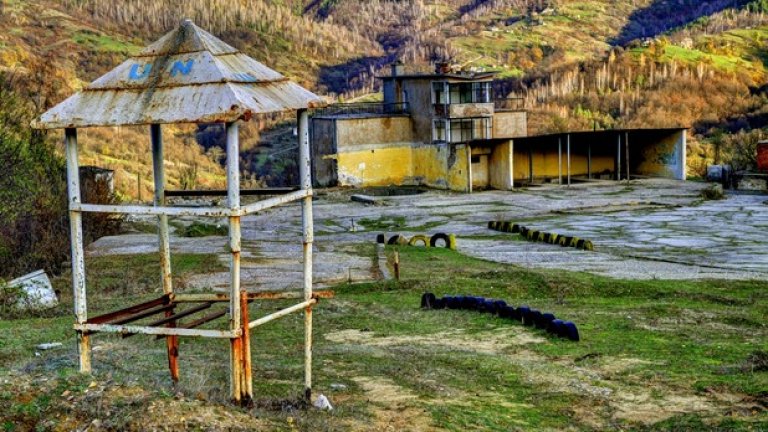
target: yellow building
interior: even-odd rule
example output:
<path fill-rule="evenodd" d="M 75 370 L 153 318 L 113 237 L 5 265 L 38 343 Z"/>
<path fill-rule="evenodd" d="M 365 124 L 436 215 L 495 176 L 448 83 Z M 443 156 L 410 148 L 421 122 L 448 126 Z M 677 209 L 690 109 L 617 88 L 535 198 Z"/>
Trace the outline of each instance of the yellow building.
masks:
<path fill-rule="evenodd" d="M 519 99 L 494 99 L 492 93 L 493 73 L 451 73 L 443 69 L 433 74 L 403 74 L 401 64 L 394 64 L 391 75 L 383 78 L 383 103 L 339 104 L 315 111 L 311 119 L 312 171 L 317 186 L 354 186 L 358 187 L 416 185 L 467 192 L 479 189 L 512 190 L 516 185 L 550 181 L 561 182 L 595 178 L 619 178 L 623 176 L 654 175 L 685 178 L 685 131 L 681 129 L 654 131 L 617 131 L 583 132 L 532 137 L 527 137 L 527 113 Z"/>

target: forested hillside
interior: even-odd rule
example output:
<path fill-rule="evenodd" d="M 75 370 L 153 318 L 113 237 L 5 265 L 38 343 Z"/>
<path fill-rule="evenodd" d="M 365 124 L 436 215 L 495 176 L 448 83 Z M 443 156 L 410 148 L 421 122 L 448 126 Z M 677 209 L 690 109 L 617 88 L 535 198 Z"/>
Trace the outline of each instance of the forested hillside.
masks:
<path fill-rule="evenodd" d="M 244 0 L 184 1 L 133 0 L 118 2 L 103 0 L 0 0 L 0 67 L 25 85 L 18 89 L 41 112 L 116 65 L 127 56 L 171 29 L 186 16 L 245 52 L 317 92 L 346 101 L 378 92 L 377 76 L 389 62 L 401 58 L 410 70 L 430 70 L 433 62 L 446 59 L 464 67 L 498 71 L 502 81 L 497 87 L 497 97 L 512 94 L 525 97 L 531 120 L 531 133 L 568 129 L 685 125 L 698 134 L 692 141 L 692 161 L 699 167 L 715 158 L 713 143 L 729 132 L 760 130 L 764 125 L 765 100 L 762 91 L 766 76 L 767 0 Z M 140 128 L 89 131 L 84 134 L 85 162 L 117 169 L 121 192 L 134 198 L 140 189 L 147 198 L 151 181 L 146 131 Z M 169 168 L 173 186 L 222 184 L 221 153 L 208 134 L 192 128 L 169 128 L 174 166 Z M 260 130 L 286 120 L 279 116 L 260 120 L 248 128 L 243 166 L 252 172 L 254 184 L 266 179 L 273 184 L 290 163 L 266 157 L 265 149 L 283 151 L 283 156 L 291 157 L 283 133 L 259 134 Z"/>

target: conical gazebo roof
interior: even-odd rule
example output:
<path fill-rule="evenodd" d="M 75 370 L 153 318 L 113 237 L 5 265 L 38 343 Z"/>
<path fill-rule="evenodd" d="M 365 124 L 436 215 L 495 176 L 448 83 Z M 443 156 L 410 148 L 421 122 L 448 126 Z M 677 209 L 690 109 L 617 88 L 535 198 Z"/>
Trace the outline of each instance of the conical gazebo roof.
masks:
<path fill-rule="evenodd" d="M 45 129 L 129 125 L 179 123 L 228 122 L 250 118 L 253 114 L 276 112 L 321 106 L 325 103 L 321 98 L 196 26 L 189 20 L 183 20 L 180 26 L 89 85 L 82 91 L 72 96 L 43 114 L 32 126 Z"/>

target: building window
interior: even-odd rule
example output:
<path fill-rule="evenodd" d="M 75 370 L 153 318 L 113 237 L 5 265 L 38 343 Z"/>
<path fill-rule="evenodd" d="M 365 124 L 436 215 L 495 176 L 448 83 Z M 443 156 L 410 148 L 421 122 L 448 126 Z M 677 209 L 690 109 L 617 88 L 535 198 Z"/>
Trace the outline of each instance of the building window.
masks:
<path fill-rule="evenodd" d="M 448 141 L 448 137 L 446 135 L 446 121 L 439 119 L 433 121 L 433 141 L 438 142 L 444 142 Z"/>
<path fill-rule="evenodd" d="M 490 82 L 480 82 L 476 83 L 473 83 L 474 103 L 489 103 L 492 98 L 492 90 Z"/>
<path fill-rule="evenodd" d="M 451 120 L 449 131 L 448 140 L 453 143 L 464 142 L 481 139 L 490 139 L 492 136 L 492 119 L 485 117 L 483 118 L 475 118 Z"/>
<path fill-rule="evenodd" d="M 432 104 L 447 104 L 446 86 L 444 82 L 433 82 L 432 85 L 433 92 L 432 93 Z"/>

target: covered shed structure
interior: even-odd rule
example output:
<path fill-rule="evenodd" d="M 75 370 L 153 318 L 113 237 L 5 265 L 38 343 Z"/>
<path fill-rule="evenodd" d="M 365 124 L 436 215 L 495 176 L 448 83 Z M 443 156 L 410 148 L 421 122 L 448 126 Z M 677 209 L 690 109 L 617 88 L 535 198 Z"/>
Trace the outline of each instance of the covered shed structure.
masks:
<path fill-rule="evenodd" d="M 158 335 L 166 338 L 172 379 L 178 381 L 178 337 L 208 337 L 230 340 L 231 398 L 237 402 L 246 402 L 252 398 L 251 358 L 249 334 L 251 329 L 293 312 L 305 310 L 305 395 L 311 394 L 312 330 L 312 308 L 319 296 L 312 289 L 312 245 L 313 241 L 312 188 L 306 109 L 324 105 L 321 98 L 199 28 L 189 20 L 183 20 L 177 28 L 44 114 L 32 124 L 35 128 L 65 129 L 75 323 L 78 340 L 80 371 L 86 373 L 91 371 L 91 334 L 99 332 Z M 163 297 L 96 317 L 89 317 L 87 310 L 82 218 L 83 212 L 93 212 L 157 216 Z M 77 142 L 77 128 L 148 124 L 151 140 L 154 180 L 154 205 L 100 205 L 81 202 Z M 245 293 L 240 284 L 241 217 L 293 201 L 301 201 L 303 228 L 303 290 L 299 292 L 271 293 Z M 226 206 L 196 207 L 166 206 L 162 124 L 177 123 L 215 123 L 225 123 L 227 191 Z M 257 114 L 298 110 L 300 184 L 297 190 L 268 193 L 272 197 L 241 206 L 238 124 Z M 187 294 L 174 292 L 170 254 L 168 218 L 175 216 L 225 217 L 229 220 L 230 284 L 229 293 Z M 301 303 L 252 321 L 248 320 L 248 303 L 259 298 L 300 298 Z M 179 320 L 210 308 L 218 302 L 228 302 L 228 309 L 182 324 Z M 195 328 L 227 314 L 230 322 L 225 330 L 215 330 Z M 148 324 L 130 324 L 154 315 L 165 316 Z"/>

